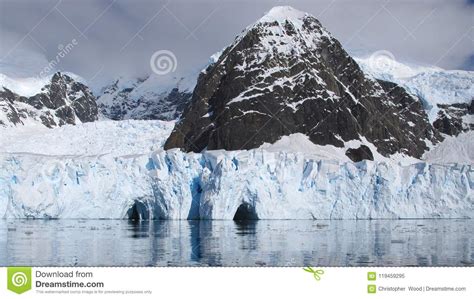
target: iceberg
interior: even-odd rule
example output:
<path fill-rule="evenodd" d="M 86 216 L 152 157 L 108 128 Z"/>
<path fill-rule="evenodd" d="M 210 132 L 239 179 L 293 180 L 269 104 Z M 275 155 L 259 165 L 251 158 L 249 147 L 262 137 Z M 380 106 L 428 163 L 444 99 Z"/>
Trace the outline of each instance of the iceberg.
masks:
<path fill-rule="evenodd" d="M 443 218 L 474 218 L 474 173 L 472 165 L 453 164 L 433 164 L 421 161 L 410 165 L 404 165 L 389 161 L 364 161 L 356 163 L 338 160 L 309 158 L 304 153 L 272 152 L 261 149 L 242 151 L 209 151 L 201 153 L 185 153 L 178 150 L 159 150 L 146 154 L 134 154 L 115 156 L 108 154 L 88 156 L 56 156 L 33 153 L 0 153 L 0 218 L 70 218 L 107 219 L 346 219 Z"/>

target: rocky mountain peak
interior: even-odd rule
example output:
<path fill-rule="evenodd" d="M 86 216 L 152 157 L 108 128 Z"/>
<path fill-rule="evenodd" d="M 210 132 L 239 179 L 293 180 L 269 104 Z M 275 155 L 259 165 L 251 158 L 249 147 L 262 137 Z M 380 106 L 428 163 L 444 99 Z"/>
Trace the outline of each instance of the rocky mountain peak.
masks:
<path fill-rule="evenodd" d="M 91 122 L 98 119 L 98 110 L 95 98 L 87 86 L 68 75 L 63 73 L 57 72 L 51 78 L 47 84 L 42 87 L 40 92 L 32 96 L 26 96 L 20 95 L 4 87 L 0 91 L 0 124 L 8 126 L 29 123 L 40 123 L 45 126 L 50 128 L 67 124 L 75 124 L 85 122 Z"/>
<path fill-rule="evenodd" d="M 179 117 L 191 98 L 191 92 L 196 80 L 197 74 L 194 78 L 173 78 L 168 82 L 164 82 L 163 78 L 153 75 L 142 78 L 133 78 L 121 77 L 115 80 L 110 84 L 104 87 L 97 100 L 98 106 L 103 115 L 114 120 L 138 119 L 145 120 L 173 120 Z"/>
<path fill-rule="evenodd" d="M 309 30 L 319 29 L 325 33 L 323 34 L 329 34 L 329 33 L 314 16 L 302 11 L 300 11 L 290 6 L 278 6 L 273 8 L 269 11 L 261 18 L 249 27 L 255 27 L 261 24 L 268 25 L 266 24 L 271 24 L 275 27 L 280 26 L 289 30 L 292 26 L 294 30 L 301 30 L 305 31 L 311 29 Z M 295 33 L 288 30 L 289 34 Z M 314 34 L 319 32 L 313 32 Z"/>
<path fill-rule="evenodd" d="M 374 79 L 365 75 L 356 63 L 315 17 L 288 7 L 276 7 L 244 31 L 221 54 L 199 77 L 191 102 L 167 142 L 165 148 L 180 148 L 186 151 L 196 151 L 219 149 L 233 150 L 257 148 L 264 143 L 274 143 L 283 136 L 299 133 L 306 134 L 314 144 L 342 147 L 349 141 L 356 140 L 375 146 L 378 152 L 384 155 L 399 153 L 420 157 L 427 148 L 426 141 L 436 142 L 438 137 L 430 123 L 419 99 L 410 95 L 397 85 Z M 372 157 L 371 153 L 364 155 L 354 155 L 351 151 L 349 157 Z"/>
<path fill-rule="evenodd" d="M 249 44 L 253 44 L 253 50 L 265 57 L 258 57 L 262 59 L 267 56 L 282 55 L 297 55 L 305 52 L 311 49 L 317 48 L 323 38 L 328 39 L 332 39 L 331 35 L 321 24 L 316 18 L 308 14 L 297 10 L 289 6 L 279 6 L 274 8 L 253 24 L 249 26 L 239 35 L 231 46 L 226 49 L 231 50 L 238 50 L 242 48 L 248 48 Z M 226 57 L 225 53 L 220 57 Z"/>

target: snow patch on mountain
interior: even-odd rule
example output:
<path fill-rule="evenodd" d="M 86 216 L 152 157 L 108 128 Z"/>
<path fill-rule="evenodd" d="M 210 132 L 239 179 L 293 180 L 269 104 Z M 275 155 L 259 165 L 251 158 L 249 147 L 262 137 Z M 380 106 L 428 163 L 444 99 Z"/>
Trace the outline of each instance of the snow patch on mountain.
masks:
<path fill-rule="evenodd" d="M 440 110 L 438 104 L 444 104 L 471 103 L 474 97 L 474 72 L 470 71 L 454 70 L 446 70 L 433 66 L 420 66 L 412 64 L 404 63 L 394 60 L 387 61 L 387 68 L 374 67 L 373 59 L 372 55 L 371 56 L 355 59 L 364 72 L 378 79 L 384 80 L 396 83 L 402 86 L 409 92 L 417 96 L 422 100 L 429 117 L 431 124 L 435 121 Z"/>
<path fill-rule="evenodd" d="M 302 154 L 306 157 L 315 160 L 336 160 L 340 162 L 349 162 L 351 161 L 346 154 L 347 149 L 356 149 L 363 145 L 367 146 L 374 156 L 374 160 L 379 162 L 396 163 L 403 165 L 409 165 L 423 161 L 403 154 L 396 154 L 389 157 L 385 157 L 378 152 L 376 147 L 363 136 L 358 137 L 361 140 L 353 140 L 345 142 L 343 147 L 336 147 L 332 145 L 318 145 L 311 142 L 308 136 L 300 133 L 296 133 L 288 136 L 284 136 L 274 143 L 273 144 L 265 143 L 259 147 L 267 152 L 278 152 L 297 153 Z"/>
<path fill-rule="evenodd" d="M 148 119 L 171 120 L 178 118 L 181 114 L 186 104 L 189 100 L 197 79 L 197 74 L 192 73 L 185 77 L 158 76 L 154 74 L 141 78 L 120 77 L 110 84 L 102 89 L 98 96 L 97 102 L 102 113 L 109 118 L 114 120 L 133 119 Z"/>
<path fill-rule="evenodd" d="M 423 158 L 426 162 L 433 163 L 443 164 L 456 163 L 470 165 L 474 165 L 474 134 L 473 130 L 468 132 L 462 133 L 455 137 L 451 136 L 447 136 L 444 141 L 439 144 L 430 151 L 425 154 Z"/>
<path fill-rule="evenodd" d="M 41 92 L 41 89 L 50 82 L 50 78 L 37 78 L 33 77 L 27 78 L 12 78 L 7 76 L 3 74 L 0 74 L 0 88 L 6 88 L 14 92 L 19 95 L 28 97 L 33 96 Z"/>
<path fill-rule="evenodd" d="M 298 23 L 302 26 L 302 22 L 301 21 L 304 17 L 308 15 L 308 14 L 302 11 L 297 10 L 290 6 L 276 6 L 267 11 L 262 18 L 261 18 L 256 22 L 271 22 L 275 21 L 280 22 L 284 22 L 287 20 L 297 21 L 295 22 Z"/>
<path fill-rule="evenodd" d="M 14 127 L 19 125 L 30 126 L 45 126 L 50 128 L 67 124 L 75 124 L 94 121 L 98 119 L 98 113 L 96 100 L 87 86 L 82 83 L 80 77 L 57 72 L 46 80 L 37 78 L 15 79 L 5 76 L 0 76 L 4 81 L 0 82 L 6 86 L 0 86 L 0 126 L 7 127 Z"/>
<path fill-rule="evenodd" d="M 4 89 L 6 88 L 20 96 L 30 97 L 35 95 L 41 93 L 44 87 L 50 83 L 53 76 L 53 74 L 47 76 L 39 77 L 41 76 L 33 77 L 15 77 L 0 73 L 0 88 Z M 85 79 L 73 73 L 67 72 L 63 72 L 63 74 L 68 76 L 77 82 L 87 85 L 87 83 Z"/>

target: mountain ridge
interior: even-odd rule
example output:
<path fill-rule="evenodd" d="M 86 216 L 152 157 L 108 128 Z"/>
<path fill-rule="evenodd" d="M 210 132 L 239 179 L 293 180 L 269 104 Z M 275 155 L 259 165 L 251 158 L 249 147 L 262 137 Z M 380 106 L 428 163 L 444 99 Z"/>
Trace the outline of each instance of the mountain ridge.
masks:
<path fill-rule="evenodd" d="M 188 78 L 174 78 L 166 82 L 162 82 L 163 78 L 152 74 L 143 78 L 125 78 L 121 77 L 115 80 L 110 84 L 104 87 L 97 99 L 98 106 L 103 115 L 110 119 L 115 120 L 137 119 L 140 120 L 173 120 L 178 118 L 191 98 L 191 94 L 195 83 L 193 79 L 194 74 L 189 74 Z"/>
<path fill-rule="evenodd" d="M 255 148 L 265 143 L 273 143 L 282 136 L 297 133 L 307 134 L 313 143 L 322 145 L 329 144 L 341 147 L 344 143 L 365 136 L 384 156 L 398 152 L 420 157 L 427 148 L 425 139 L 434 144 L 439 138 L 428 121 L 419 99 L 410 95 L 395 84 L 367 77 L 338 41 L 312 16 L 289 7 L 277 7 L 246 29 L 222 53 L 216 63 L 210 65 L 200 76 L 193 94 L 193 98 L 165 145 L 165 149 L 180 148 L 186 151 L 199 152 L 203 150 L 222 149 L 230 150 Z"/>
<path fill-rule="evenodd" d="M 98 112 L 96 100 L 92 93 L 88 87 L 72 78 L 68 75 L 57 72 L 51 78 L 46 85 L 42 86 L 40 91 L 36 93 L 34 89 L 27 91 L 35 95 L 27 96 L 21 95 L 3 86 L 0 92 L 0 119 L 0 125 L 5 126 L 10 126 L 25 125 L 26 123 L 43 125 L 49 128 L 60 126 L 67 124 L 76 124 L 84 122 L 92 122 L 98 120 Z"/>
<path fill-rule="evenodd" d="M 364 72 L 372 76 L 377 79 L 384 80 L 396 83 L 403 87 L 410 93 L 420 98 L 427 113 L 431 124 L 440 132 L 450 136 L 457 135 L 462 132 L 466 132 L 474 129 L 474 72 L 455 70 L 444 70 L 438 67 L 426 67 L 412 66 L 398 62 L 388 57 L 382 57 L 388 67 L 383 69 L 371 66 L 371 62 L 372 57 L 355 59 Z"/>

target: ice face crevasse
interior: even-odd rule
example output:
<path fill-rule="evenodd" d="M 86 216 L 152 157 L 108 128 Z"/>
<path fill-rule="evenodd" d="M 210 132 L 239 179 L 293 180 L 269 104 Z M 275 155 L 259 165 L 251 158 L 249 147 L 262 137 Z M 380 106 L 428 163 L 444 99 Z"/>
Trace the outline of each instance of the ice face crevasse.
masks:
<path fill-rule="evenodd" d="M 160 150 L 150 155 L 132 155 L 117 157 L 107 155 L 76 158 L 64 157 L 53 158 L 39 155 L 23 154 L 4 154 L 0 156 L 0 217 L 11 218 L 129 218 L 133 216 L 144 219 L 233 219 L 238 217 L 253 219 L 334 219 L 407 218 L 474 218 L 474 200 L 472 190 L 474 183 L 472 165 L 433 165 L 423 162 L 407 166 L 401 166 L 397 164 L 366 161 L 355 163 L 330 160 L 310 160 L 302 154 L 282 153 L 272 153 L 261 150 L 221 152 L 199 154 Z"/>

